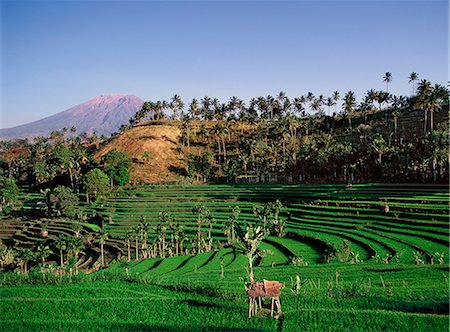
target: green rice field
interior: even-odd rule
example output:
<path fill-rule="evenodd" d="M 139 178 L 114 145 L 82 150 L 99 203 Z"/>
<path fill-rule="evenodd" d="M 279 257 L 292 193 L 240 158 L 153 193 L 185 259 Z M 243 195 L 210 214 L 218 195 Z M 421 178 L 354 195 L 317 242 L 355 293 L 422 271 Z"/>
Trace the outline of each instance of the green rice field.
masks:
<path fill-rule="evenodd" d="M 93 273 L 46 283 L 7 274 L 0 275 L 0 328 L 5 331 L 32 330 L 131 330 L 226 331 L 449 331 L 449 187 L 439 185 L 357 184 L 350 187 L 343 185 L 206 185 L 159 185 L 121 188 L 104 202 L 82 207 L 87 213 L 103 215 L 109 236 L 107 244 L 109 267 Z M 229 247 L 221 245 L 226 239 L 222 229 L 234 206 L 238 206 L 242 212 L 238 219 L 241 224 L 254 222 L 253 207 L 279 199 L 283 205 L 280 216 L 286 221 L 287 235 L 282 238 L 271 236 L 262 241 L 261 248 L 269 253 L 259 261 L 255 271 L 256 279 L 278 280 L 285 283 L 281 298 L 283 315 L 277 319 L 263 316 L 248 318 L 248 305 L 244 287 L 246 258 Z M 214 219 L 212 224 L 213 250 L 198 255 L 134 260 L 135 250 L 132 240 L 132 260 L 127 274 L 123 264 L 114 261 L 119 253 L 123 258 L 128 254 L 124 234 L 144 220 L 152 225 L 157 225 L 160 211 L 170 212 L 189 234 L 195 235 L 197 224 L 192 208 L 199 203 L 208 207 Z M 4 220 L 1 239 L 11 238 L 16 247 L 31 245 L 39 241 L 42 224 L 46 224 L 50 239 L 62 234 L 74 234 L 73 220 L 54 220 L 36 224 L 31 220 L 11 222 Z M 345 241 L 358 261 L 346 262 L 333 259 L 326 262 L 327 253 L 343 246 Z M 91 249 L 84 252 L 79 264 L 81 269 L 91 267 L 99 258 L 98 251 Z M 40 195 L 23 189 L 24 209 L 35 208 Z M 82 234 L 95 232 L 99 225 L 80 223 Z M 293 265 L 293 258 L 301 258 L 302 264 Z M 149 232 L 149 241 L 157 234 Z M 382 210 L 387 204 L 389 211 Z"/>

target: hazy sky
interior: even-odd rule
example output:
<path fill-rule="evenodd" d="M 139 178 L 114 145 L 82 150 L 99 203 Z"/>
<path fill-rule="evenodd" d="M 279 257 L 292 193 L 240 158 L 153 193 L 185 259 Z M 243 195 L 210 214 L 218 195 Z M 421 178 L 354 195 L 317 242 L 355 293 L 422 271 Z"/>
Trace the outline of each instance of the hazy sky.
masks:
<path fill-rule="evenodd" d="M 390 92 L 409 95 L 408 75 L 413 71 L 435 83 L 447 85 L 448 77 L 449 9 L 447 1 L 315 1 L 99 1 L 1 1 L 1 128 L 14 126 L 57 113 L 100 94 L 111 93 L 135 94 L 145 100 L 168 99 L 176 93 L 186 101 L 206 95 L 226 100 L 235 95 L 243 99 L 285 91 L 290 98 L 310 92 L 329 95 L 336 89 L 343 94 L 349 90 L 356 91 L 358 98 L 370 88 L 385 89 L 381 76 L 389 70 L 393 76 Z"/>

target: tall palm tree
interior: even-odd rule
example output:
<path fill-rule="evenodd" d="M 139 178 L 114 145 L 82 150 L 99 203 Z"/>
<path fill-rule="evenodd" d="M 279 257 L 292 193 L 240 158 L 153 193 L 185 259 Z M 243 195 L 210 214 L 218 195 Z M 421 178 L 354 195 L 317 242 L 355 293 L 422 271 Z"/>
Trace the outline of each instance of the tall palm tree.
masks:
<path fill-rule="evenodd" d="M 200 106 L 198 100 L 194 98 L 189 105 L 189 113 L 191 114 L 191 118 L 196 119 L 198 119 L 199 115 L 200 111 L 199 113 Z"/>
<path fill-rule="evenodd" d="M 82 238 L 78 237 L 70 237 L 68 243 L 67 251 L 68 255 L 72 255 L 75 259 L 75 265 L 77 264 L 78 258 L 79 253 L 85 248 Z"/>
<path fill-rule="evenodd" d="M 172 118 L 173 120 L 177 120 L 179 115 L 178 114 L 182 111 L 184 107 L 184 103 L 179 95 L 175 94 L 172 98 L 172 99 L 169 105 L 168 104 L 169 107 L 172 111 Z"/>
<path fill-rule="evenodd" d="M 413 72 L 409 75 L 408 79 L 409 79 L 408 83 L 412 83 L 412 91 L 414 95 L 415 92 L 415 80 L 416 82 L 419 78 L 418 73 L 414 72 Z"/>
<path fill-rule="evenodd" d="M 148 257 L 147 244 L 148 233 L 150 229 L 150 224 L 146 222 L 145 221 L 145 217 L 141 217 L 141 221 L 142 220 L 139 225 L 140 229 L 141 227 L 142 241 L 141 252 L 143 256 L 144 259 Z"/>
<path fill-rule="evenodd" d="M 386 72 L 384 76 L 383 77 L 383 81 L 386 82 L 386 92 L 388 92 L 388 86 L 389 84 L 392 80 L 392 74 L 390 72 Z"/>
<path fill-rule="evenodd" d="M 428 118 L 427 120 L 428 110 L 428 104 L 432 93 L 432 89 L 431 82 L 427 80 L 424 79 L 419 82 L 417 89 L 417 100 L 415 106 L 415 107 L 423 110 L 424 112 L 424 135 L 426 135 L 427 131 L 427 126 Z"/>
<path fill-rule="evenodd" d="M 296 116 L 301 116 L 302 112 L 306 111 L 305 110 L 304 103 L 305 103 L 305 99 L 303 96 L 299 98 L 298 97 L 294 98 L 293 102 L 293 106 L 294 114 L 299 114 Z"/>
<path fill-rule="evenodd" d="M 328 97 L 325 104 L 328 108 L 328 115 L 331 115 L 331 111 L 330 108 L 336 104 L 336 103 L 332 97 Z"/>
<path fill-rule="evenodd" d="M 132 229 L 130 229 L 126 232 L 125 239 L 127 247 L 127 252 L 128 262 L 132 261 L 131 260 L 131 241 L 133 238 L 133 233 Z"/>
<path fill-rule="evenodd" d="M 211 120 L 211 111 L 212 101 L 210 97 L 206 96 L 201 100 L 201 111 L 203 118 L 203 119 L 210 120 Z"/>
<path fill-rule="evenodd" d="M 133 228 L 133 235 L 135 239 L 135 251 L 136 255 L 135 260 L 136 262 L 139 258 L 139 238 L 141 235 L 141 228 L 138 226 L 137 226 Z"/>
<path fill-rule="evenodd" d="M 332 97 L 335 103 L 335 112 L 337 112 L 337 103 L 340 98 L 340 94 L 339 91 L 335 90 L 337 91 L 334 91 Z"/>
<path fill-rule="evenodd" d="M 197 215 L 197 224 L 198 228 L 197 235 L 197 239 L 198 253 L 202 252 L 201 248 L 202 240 L 202 233 L 201 228 L 202 224 L 210 214 L 210 213 L 206 206 L 200 204 L 196 204 L 192 209 L 192 213 Z"/>
<path fill-rule="evenodd" d="M 47 244 L 41 243 L 37 248 L 36 255 L 40 258 L 42 263 L 42 268 L 45 264 L 45 260 L 52 254 L 52 250 L 51 250 L 49 245 Z"/>
<path fill-rule="evenodd" d="M 101 253 L 101 262 L 103 268 L 105 266 L 104 257 L 104 246 L 109 238 L 109 233 L 103 230 L 99 235 L 97 240 L 100 245 Z"/>
<path fill-rule="evenodd" d="M 225 223 L 224 226 L 223 231 L 224 229 L 224 234 L 227 236 L 229 244 L 233 244 L 235 242 L 236 238 L 236 233 L 235 235 L 236 229 L 236 224 L 238 221 L 239 216 L 241 212 L 239 206 L 235 206 L 232 210 L 232 214 L 231 215 Z"/>
<path fill-rule="evenodd" d="M 439 112 L 442 108 L 441 97 L 442 93 L 448 101 L 448 92 L 445 92 L 446 88 L 438 84 L 436 84 L 433 88 L 433 90 L 427 102 L 427 106 L 428 110 L 430 113 L 430 129 L 432 133 L 434 130 L 434 113 Z"/>
<path fill-rule="evenodd" d="M 68 247 L 68 244 L 69 240 L 67 236 L 63 235 L 59 235 L 55 240 L 55 244 L 56 248 L 60 250 L 60 266 L 63 266 L 64 264 L 64 251 L 66 251 Z"/>
<path fill-rule="evenodd" d="M 396 106 L 396 101 L 394 101 L 393 105 L 393 109 L 392 113 L 394 120 L 394 141 L 397 146 L 398 143 L 398 118 L 400 117 L 401 111 L 400 113 L 400 108 Z"/>
<path fill-rule="evenodd" d="M 28 273 L 28 263 L 33 260 L 35 255 L 34 254 L 29 248 L 20 248 L 18 251 L 17 255 L 20 265 L 24 266 L 23 267 L 23 273 L 26 274 Z"/>
<path fill-rule="evenodd" d="M 351 120 L 354 114 L 353 113 L 354 109 L 356 105 L 356 101 L 355 96 L 353 91 L 348 91 L 344 97 L 343 101 L 344 101 L 343 109 L 348 119 L 349 124 L 350 136 L 352 136 L 352 122 Z"/>

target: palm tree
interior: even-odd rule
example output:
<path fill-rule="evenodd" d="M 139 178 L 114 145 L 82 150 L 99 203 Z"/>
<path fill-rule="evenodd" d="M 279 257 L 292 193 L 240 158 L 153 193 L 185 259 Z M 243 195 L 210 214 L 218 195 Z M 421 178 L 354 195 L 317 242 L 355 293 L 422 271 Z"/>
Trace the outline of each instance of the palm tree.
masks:
<path fill-rule="evenodd" d="M 335 103 L 335 112 L 337 112 L 337 108 L 336 110 L 337 105 L 337 101 L 340 99 L 340 95 L 339 91 L 334 91 L 332 97 Z"/>
<path fill-rule="evenodd" d="M 36 255 L 41 259 L 42 263 L 42 267 L 44 267 L 46 258 L 50 256 L 52 254 L 52 250 L 51 250 L 49 245 L 42 243 L 37 248 Z"/>
<path fill-rule="evenodd" d="M 147 244 L 148 232 L 150 229 L 150 224 L 146 222 L 145 221 L 145 217 L 141 217 L 141 221 L 142 220 L 139 225 L 139 226 L 141 229 L 142 238 L 142 242 L 141 251 L 144 259 L 148 257 Z"/>
<path fill-rule="evenodd" d="M 59 235 L 55 240 L 55 244 L 56 248 L 60 250 L 60 266 L 63 266 L 64 264 L 64 250 L 65 252 L 68 248 L 68 245 L 69 239 L 67 236 L 63 235 Z"/>
<path fill-rule="evenodd" d="M 178 113 L 182 111 L 184 107 L 184 104 L 179 95 L 175 94 L 172 98 L 171 102 L 169 105 L 169 107 L 172 111 L 172 118 L 173 120 L 177 120 L 178 118 Z"/>
<path fill-rule="evenodd" d="M 109 238 L 109 233 L 103 230 L 99 235 L 98 240 L 97 240 L 100 245 L 101 253 L 101 262 L 103 268 L 105 266 L 104 259 L 104 246 L 106 242 Z"/>
<path fill-rule="evenodd" d="M 130 229 L 126 232 L 125 239 L 127 247 L 127 251 L 128 261 L 131 261 L 131 241 L 133 237 L 133 233 L 132 229 Z"/>
<path fill-rule="evenodd" d="M 178 223 L 176 223 L 173 227 L 173 235 L 175 251 L 175 255 L 183 254 L 182 253 L 182 247 L 180 246 L 182 238 L 183 238 L 184 234 L 183 230 L 183 226 Z"/>
<path fill-rule="evenodd" d="M 408 84 L 409 83 L 413 82 L 412 83 L 412 91 L 414 95 L 415 92 L 415 80 L 416 82 L 419 78 L 418 73 L 414 72 L 413 72 L 409 75 L 408 79 L 409 78 Z"/>
<path fill-rule="evenodd" d="M 392 74 L 390 72 L 386 72 L 384 76 L 383 77 L 383 81 L 386 82 L 386 92 L 388 92 L 388 85 L 392 80 Z"/>
<path fill-rule="evenodd" d="M 376 134 L 371 144 L 371 148 L 378 154 L 378 161 L 381 166 L 382 162 L 382 156 L 388 152 L 390 151 L 390 149 L 383 137 L 382 138 L 381 134 Z"/>
<path fill-rule="evenodd" d="M 205 221 L 205 226 L 207 227 L 208 231 L 208 241 L 206 247 L 207 252 L 212 250 L 212 240 L 213 242 L 212 233 L 212 228 L 214 221 L 214 219 L 210 214 L 206 216 Z"/>
<path fill-rule="evenodd" d="M 401 114 L 400 109 L 396 108 L 395 108 L 392 113 L 394 120 L 394 139 L 396 146 L 398 143 L 398 118 L 399 118 Z"/>
<path fill-rule="evenodd" d="M 206 219 L 210 214 L 209 210 L 204 205 L 198 204 L 192 208 L 192 212 L 193 214 L 197 214 L 197 223 L 198 227 L 197 238 L 198 252 L 201 253 L 202 235 L 201 226 L 203 221 L 207 220 Z"/>
<path fill-rule="evenodd" d="M 417 89 L 417 101 L 415 105 L 415 107 L 423 110 L 424 112 L 424 135 L 426 135 L 427 131 L 427 125 L 428 105 L 430 97 L 432 93 L 432 89 L 431 82 L 429 81 L 424 79 L 419 82 Z"/>
<path fill-rule="evenodd" d="M 231 215 L 226 222 L 223 229 L 224 230 L 224 234 L 227 236 L 229 245 L 234 243 L 236 238 L 235 234 L 236 224 L 238 222 L 238 218 L 241 212 L 239 206 L 235 206 L 232 210 L 232 214 Z"/>
<path fill-rule="evenodd" d="M 328 97 L 325 104 L 328 108 L 328 115 L 331 115 L 331 111 L 330 109 L 332 105 L 333 107 L 336 103 L 332 97 Z"/>
<path fill-rule="evenodd" d="M 135 239 L 135 249 L 136 255 L 135 260 L 136 262 L 139 258 L 139 249 L 138 244 L 139 238 L 141 234 L 141 228 L 138 226 L 137 226 L 133 228 L 133 235 Z"/>
<path fill-rule="evenodd" d="M 356 103 L 355 96 L 353 91 L 348 91 L 346 95 L 344 97 L 344 102 L 343 109 L 348 119 L 349 123 L 350 136 L 352 136 L 352 122 L 351 120 L 353 116 L 353 112 L 356 105 Z"/>
<path fill-rule="evenodd" d="M 201 107 L 201 111 L 204 119 L 210 120 L 211 118 L 211 111 L 210 109 L 212 104 L 211 99 L 210 97 L 206 96 L 201 100 L 202 109 Z"/>
<path fill-rule="evenodd" d="M 76 265 L 78 258 L 78 254 L 85 248 L 82 238 L 78 237 L 70 237 L 68 243 L 67 249 L 68 255 L 73 255 L 74 258 L 75 256 L 75 265 Z"/>
<path fill-rule="evenodd" d="M 191 118 L 196 119 L 198 119 L 199 113 L 199 104 L 198 100 L 194 98 L 191 102 L 189 106 L 189 113 L 191 114 Z"/>
<path fill-rule="evenodd" d="M 35 256 L 33 252 L 30 249 L 26 248 L 20 248 L 18 251 L 18 259 L 21 266 L 22 264 L 23 268 L 23 273 L 26 274 L 28 273 L 28 263 L 33 260 L 34 256 Z"/>

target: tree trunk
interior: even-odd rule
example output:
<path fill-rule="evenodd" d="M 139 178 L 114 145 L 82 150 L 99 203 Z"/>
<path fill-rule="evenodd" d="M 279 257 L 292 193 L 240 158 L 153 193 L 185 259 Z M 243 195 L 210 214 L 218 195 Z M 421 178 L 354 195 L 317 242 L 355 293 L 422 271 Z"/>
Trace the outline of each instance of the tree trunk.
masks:
<path fill-rule="evenodd" d="M 60 249 L 60 266 L 63 266 L 64 259 L 63 256 L 63 251 L 64 250 Z"/>
<path fill-rule="evenodd" d="M 396 117 L 398 116 L 394 117 L 394 135 L 395 143 L 397 146 L 398 142 L 398 117 Z"/>
<path fill-rule="evenodd" d="M 127 244 L 128 246 L 128 262 L 132 261 L 131 260 L 131 248 L 130 241 L 129 239 Z"/>
<path fill-rule="evenodd" d="M 101 244 L 101 259 L 102 267 L 104 267 L 104 246 L 102 242 Z"/>
<path fill-rule="evenodd" d="M 198 218 L 197 224 L 198 222 L 198 253 L 202 252 L 201 251 L 201 224 L 200 215 Z"/>
<path fill-rule="evenodd" d="M 138 259 L 138 249 L 139 251 L 138 246 L 138 238 L 137 236 L 135 240 L 136 242 L 136 256 L 135 261 L 139 260 Z"/>
<path fill-rule="evenodd" d="M 75 189 L 74 181 L 73 180 L 72 170 L 69 166 L 68 170 L 69 172 L 69 176 L 71 187 L 72 187 L 72 191 L 76 190 Z"/>
<path fill-rule="evenodd" d="M 222 137 L 222 147 L 224 148 L 222 148 L 224 156 L 225 161 L 226 159 L 227 154 L 226 151 L 226 147 L 224 137 Z"/>
<path fill-rule="evenodd" d="M 350 132 L 350 136 L 352 136 L 352 124 L 351 117 L 348 117 L 349 125 Z"/>
<path fill-rule="evenodd" d="M 250 282 L 254 282 L 253 267 L 253 255 L 249 253 L 248 252 L 247 256 L 249 264 L 249 276 Z"/>
<path fill-rule="evenodd" d="M 434 115 L 433 113 L 435 112 L 430 112 L 430 127 L 431 133 L 433 132 L 434 128 Z"/>
<path fill-rule="evenodd" d="M 424 135 L 426 135 L 427 131 L 427 110 L 424 110 Z"/>

